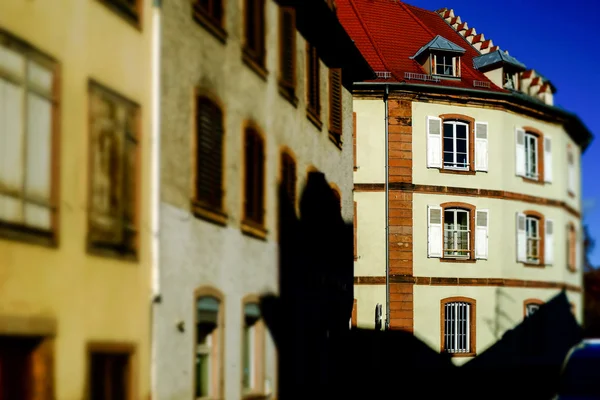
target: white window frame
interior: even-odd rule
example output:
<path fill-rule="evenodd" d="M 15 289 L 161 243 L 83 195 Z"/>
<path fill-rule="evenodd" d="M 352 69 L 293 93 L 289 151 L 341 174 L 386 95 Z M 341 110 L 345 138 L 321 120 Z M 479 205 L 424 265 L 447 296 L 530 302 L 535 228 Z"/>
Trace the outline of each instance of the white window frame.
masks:
<path fill-rule="evenodd" d="M 443 249 L 444 253 L 443 258 L 469 259 L 471 254 L 470 241 L 471 240 L 470 211 L 462 208 L 449 207 L 443 210 L 444 221 L 443 230 Z M 456 221 L 459 213 L 465 213 L 467 217 L 467 225 L 466 230 L 459 229 L 455 223 L 453 229 L 446 229 L 446 212 L 450 212 L 454 214 L 454 221 Z M 467 245 L 466 254 L 463 254 L 466 249 L 457 249 L 458 245 L 458 235 L 463 232 L 467 232 Z M 448 231 L 452 231 L 452 236 L 453 248 L 448 251 L 446 244 L 446 236 Z"/>
<path fill-rule="evenodd" d="M 526 215 L 526 230 L 527 250 L 526 255 L 527 259 L 527 263 L 540 263 L 541 254 L 540 253 L 541 240 L 540 231 L 540 225 L 541 221 L 538 217 Z M 537 240 L 537 252 L 538 250 L 537 258 L 531 253 L 532 245 L 530 244 Z M 532 226 L 535 221 L 535 229 L 532 229 Z"/>
<path fill-rule="evenodd" d="M 433 53 L 432 56 L 433 62 L 432 75 L 444 76 L 453 77 L 457 77 L 457 67 L 458 57 L 445 54 L 437 54 Z M 452 69 L 451 74 L 441 74 L 437 73 L 437 69 L 439 65 L 443 65 L 444 67 L 448 66 Z M 438 61 L 438 56 L 445 61 L 448 60 L 449 64 L 445 62 L 440 64 Z"/>
<path fill-rule="evenodd" d="M 471 353 L 471 325 L 473 322 L 471 319 L 471 311 L 472 303 L 461 301 L 452 301 L 444 304 L 444 337 L 443 350 L 448 353 L 452 354 Z M 450 342 L 450 346 L 446 345 Z"/>
<path fill-rule="evenodd" d="M 453 134 L 452 138 L 453 142 L 453 159 L 452 166 L 447 166 L 444 159 L 445 157 L 446 149 L 442 146 L 443 150 L 442 155 L 442 163 L 443 169 L 452 170 L 465 171 L 469 171 L 470 169 L 469 138 L 470 134 L 469 130 L 470 126 L 468 123 L 461 121 L 453 120 L 448 121 L 443 121 L 442 128 L 442 143 L 446 138 L 444 134 L 445 132 L 445 125 L 453 125 Z M 466 160 L 467 162 L 466 167 L 462 166 L 458 166 L 457 161 L 457 128 L 455 128 L 459 125 L 466 127 Z"/>
<path fill-rule="evenodd" d="M 525 305 L 526 311 L 526 317 L 528 317 L 532 315 L 539 310 L 539 309 L 541 305 L 537 303 L 528 303 Z"/>
<path fill-rule="evenodd" d="M 539 177 L 539 164 L 538 143 L 539 137 L 536 135 L 529 132 L 525 131 L 524 139 L 525 157 L 525 177 L 537 180 Z M 530 158 L 532 151 L 535 158 L 535 169 L 533 172 L 531 167 Z"/>

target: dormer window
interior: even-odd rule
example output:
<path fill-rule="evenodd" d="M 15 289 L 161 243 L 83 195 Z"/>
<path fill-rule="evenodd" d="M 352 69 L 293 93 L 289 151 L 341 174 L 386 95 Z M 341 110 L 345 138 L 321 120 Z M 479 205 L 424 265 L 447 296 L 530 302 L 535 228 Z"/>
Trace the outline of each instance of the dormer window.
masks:
<path fill-rule="evenodd" d="M 455 78 L 460 77 L 460 57 L 465 53 L 465 49 L 440 36 L 438 35 L 424 46 L 411 58 L 418 62 L 423 68 L 427 74 L 436 77 L 435 79 L 444 78 Z"/>
<path fill-rule="evenodd" d="M 511 71 L 506 71 L 505 69 L 503 83 L 503 87 L 507 89 L 518 90 L 519 86 L 518 73 Z"/>
<path fill-rule="evenodd" d="M 432 75 L 438 75 L 454 77 L 460 77 L 460 58 L 457 56 L 449 54 L 433 53 L 431 56 L 431 65 Z"/>

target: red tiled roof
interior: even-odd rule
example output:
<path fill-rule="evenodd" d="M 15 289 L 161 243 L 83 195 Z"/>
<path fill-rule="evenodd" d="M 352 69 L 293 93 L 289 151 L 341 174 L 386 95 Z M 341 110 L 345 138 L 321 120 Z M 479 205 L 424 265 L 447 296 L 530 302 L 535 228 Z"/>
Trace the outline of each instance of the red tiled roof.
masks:
<path fill-rule="evenodd" d="M 418 62 L 410 58 L 423 46 L 439 35 L 465 49 L 465 53 L 461 58 L 461 80 L 442 80 L 438 82 L 410 80 L 411 83 L 426 83 L 430 85 L 460 87 L 478 90 L 472 83 L 476 80 L 490 83 L 490 88 L 482 88 L 482 90 L 506 91 L 495 85 L 482 73 L 474 69 L 472 59 L 481 54 L 458 33 L 437 13 L 408 5 L 397 0 L 336 0 L 338 18 L 374 71 L 389 71 L 393 76 L 389 79 L 378 79 L 377 81 L 405 82 L 404 73 L 409 72 L 423 74 L 424 70 Z"/>

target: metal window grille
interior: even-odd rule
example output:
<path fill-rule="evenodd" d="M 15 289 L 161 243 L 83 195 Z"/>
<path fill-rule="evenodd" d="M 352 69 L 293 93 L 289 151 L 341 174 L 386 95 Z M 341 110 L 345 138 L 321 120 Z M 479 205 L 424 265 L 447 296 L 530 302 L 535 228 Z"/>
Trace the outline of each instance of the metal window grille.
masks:
<path fill-rule="evenodd" d="M 445 326 L 444 333 L 444 350 L 449 353 L 468 353 L 471 351 L 470 346 L 470 308 L 471 304 L 464 302 L 453 302 L 445 304 L 444 315 L 444 322 Z"/>

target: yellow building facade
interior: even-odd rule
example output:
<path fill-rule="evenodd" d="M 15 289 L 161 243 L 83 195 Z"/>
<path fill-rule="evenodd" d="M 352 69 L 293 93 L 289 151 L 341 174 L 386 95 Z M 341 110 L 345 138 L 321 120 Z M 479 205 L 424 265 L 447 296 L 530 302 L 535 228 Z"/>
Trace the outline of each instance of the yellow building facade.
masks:
<path fill-rule="evenodd" d="M 131 2 L 122 1 L 70 0 L 60 2 L 7 0 L 0 3 L 0 384 L 0 399 L 55 399 L 66 400 L 106 398 L 108 391 L 134 399 L 147 399 L 150 394 L 150 209 L 151 55 L 152 1 Z"/>

